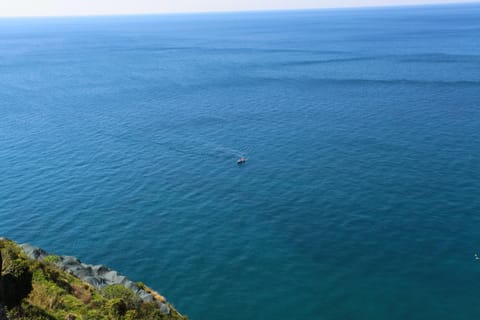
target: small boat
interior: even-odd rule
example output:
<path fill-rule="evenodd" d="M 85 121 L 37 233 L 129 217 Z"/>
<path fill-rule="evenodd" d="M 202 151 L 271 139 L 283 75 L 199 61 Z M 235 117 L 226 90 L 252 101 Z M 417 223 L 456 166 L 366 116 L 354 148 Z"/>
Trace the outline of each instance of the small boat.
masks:
<path fill-rule="evenodd" d="M 241 157 L 241 158 L 237 160 L 237 164 L 240 165 L 246 163 L 247 159 L 248 158 Z"/>

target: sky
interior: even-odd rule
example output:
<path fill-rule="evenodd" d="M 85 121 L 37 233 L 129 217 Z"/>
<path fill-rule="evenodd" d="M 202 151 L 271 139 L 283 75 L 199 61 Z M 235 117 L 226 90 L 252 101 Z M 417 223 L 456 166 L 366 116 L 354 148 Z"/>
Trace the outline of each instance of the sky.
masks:
<path fill-rule="evenodd" d="M 345 7 L 404 5 L 443 3 L 480 2 L 480 0 L 0 0 L 0 17 L 33 16 L 66 16 L 89 15 L 134 14 L 174 13 L 189 12 L 245 11 L 256 10 L 271 10 L 294 9 Z"/>

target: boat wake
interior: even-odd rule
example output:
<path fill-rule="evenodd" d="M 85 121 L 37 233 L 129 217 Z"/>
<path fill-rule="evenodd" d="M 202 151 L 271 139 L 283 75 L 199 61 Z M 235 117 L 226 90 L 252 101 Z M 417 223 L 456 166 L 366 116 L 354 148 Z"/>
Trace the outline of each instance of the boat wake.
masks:
<path fill-rule="evenodd" d="M 163 138 L 155 138 L 149 141 L 132 136 L 130 136 L 121 138 L 117 137 L 125 142 L 146 146 L 152 146 L 152 145 L 164 148 L 166 152 L 173 152 L 190 157 L 201 158 L 224 159 L 232 159 L 247 158 L 248 153 L 248 149 L 247 147 L 239 149 L 229 147 L 213 142 L 207 141 L 200 139 L 193 139 L 187 138 L 174 141 L 170 141 Z"/>

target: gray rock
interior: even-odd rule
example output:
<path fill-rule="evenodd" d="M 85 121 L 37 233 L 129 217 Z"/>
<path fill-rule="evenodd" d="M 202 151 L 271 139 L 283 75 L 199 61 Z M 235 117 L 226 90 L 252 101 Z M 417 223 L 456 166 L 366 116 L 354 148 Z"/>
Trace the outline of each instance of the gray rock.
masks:
<path fill-rule="evenodd" d="M 48 255 L 47 252 L 42 249 L 33 246 L 28 244 L 21 244 L 20 246 L 27 255 L 30 258 L 36 260 L 41 260 L 47 256 Z"/>
<path fill-rule="evenodd" d="M 96 277 L 88 276 L 82 279 L 87 282 L 96 288 L 101 288 L 106 286 L 106 284 L 105 280 L 100 277 Z"/>
<path fill-rule="evenodd" d="M 170 309 L 165 303 L 161 303 L 160 301 L 159 305 L 160 307 L 160 311 L 164 314 L 170 314 Z"/>
<path fill-rule="evenodd" d="M 59 265 L 66 266 L 78 266 L 82 263 L 81 262 L 78 258 L 71 256 L 59 256 L 59 260 L 57 264 Z"/>
<path fill-rule="evenodd" d="M 105 273 L 110 271 L 112 270 L 103 265 L 96 265 L 92 267 L 92 268 L 96 274 L 101 275 L 105 274 Z"/>
<path fill-rule="evenodd" d="M 141 290 L 138 294 L 142 300 L 142 301 L 147 302 L 153 302 L 154 300 L 154 299 L 152 295 L 148 293 L 143 290 Z"/>

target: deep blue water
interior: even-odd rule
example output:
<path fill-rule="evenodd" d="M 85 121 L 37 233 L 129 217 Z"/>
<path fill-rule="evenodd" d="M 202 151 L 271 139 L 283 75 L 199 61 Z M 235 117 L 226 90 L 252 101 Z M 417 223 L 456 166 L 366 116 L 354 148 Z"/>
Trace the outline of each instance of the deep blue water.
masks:
<path fill-rule="evenodd" d="M 192 319 L 229 320 L 252 319 L 473 319 L 480 317 L 480 262 L 473 259 L 480 247 L 480 5 L 221 14 L 78 18 L 2 19 L 0 27 L 0 234 L 21 242 L 29 242 L 56 253 L 75 255 L 85 262 L 106 264 L 157 289 Z M 249 162 L 240 168 L 235 163 L 238 156 L 248 156 Z"/>

